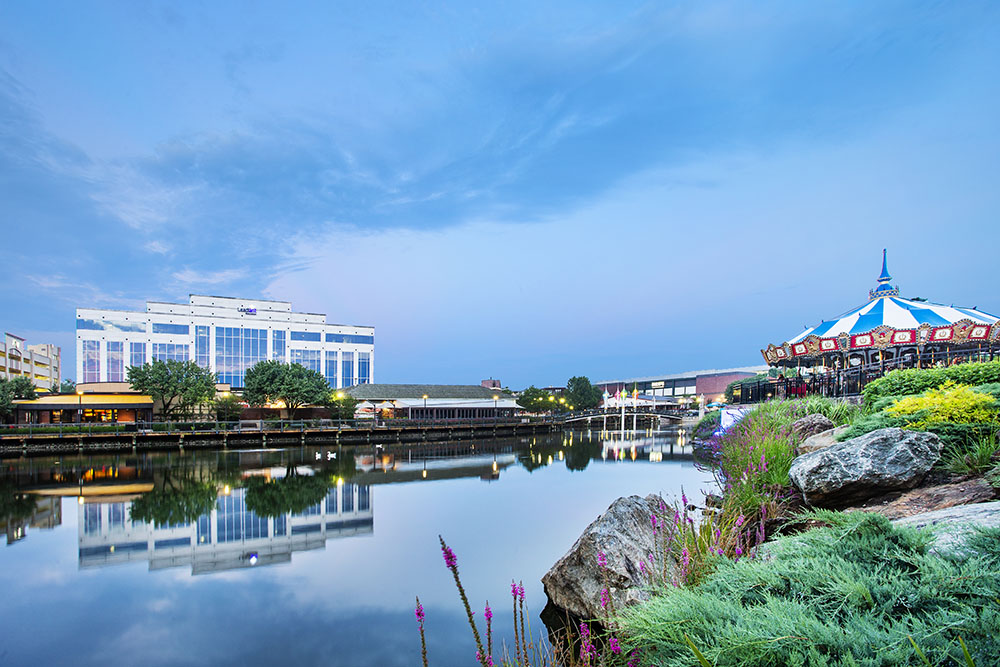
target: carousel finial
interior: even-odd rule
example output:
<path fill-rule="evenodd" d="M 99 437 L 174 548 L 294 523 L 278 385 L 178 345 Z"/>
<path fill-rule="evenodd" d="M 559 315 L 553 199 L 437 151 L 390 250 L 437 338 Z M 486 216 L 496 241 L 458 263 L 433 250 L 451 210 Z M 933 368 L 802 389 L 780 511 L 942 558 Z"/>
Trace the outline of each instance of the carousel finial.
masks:
<path fill-rule="evenodd" d="M 887 269 L 887 254 L 886 249 L 883 249 L 883 260 L 881 273 L 877 280 L 879 286 L 874 290 L 870 290 L 869 295 L 870 299 L 874 299 L 882 297 L 893 296 L 898 296 L 899 292 L 898 287 L 893 287 L 889 284 L 892 278 Z"/>

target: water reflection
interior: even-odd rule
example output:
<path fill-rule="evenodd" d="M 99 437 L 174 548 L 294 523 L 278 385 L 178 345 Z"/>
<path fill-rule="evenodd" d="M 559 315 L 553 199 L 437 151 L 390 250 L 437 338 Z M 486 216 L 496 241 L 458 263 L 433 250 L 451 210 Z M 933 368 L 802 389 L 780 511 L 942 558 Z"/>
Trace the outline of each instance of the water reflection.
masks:
<path fill-rule="evenodd" d="M 427 640 L 435 667 L 467 664 L 475 650 L 449 573 L 442 564 L 436 535 L 443 534 L 459 556 L 468 597 L 477 605 L 502 600 L 512 578 L 523 580 L 536 633 L 543 627 L 536 621 L 546 601 L 539 578 L 575 541 L 583 529 L 619 495 L 701 489 L 711 478 L 692 464 L 690 450 L 678 432 L 615 434 L 583 431 L 543 438 L 445 442 L 379 447 L 311 447 L 264 450 L 224 450 L 5 460 L 0 471 L 0 506 L 11 547 L 0 550 L 0 584 L 6 592 L 0 622 L 7 630 L 0 651 L 11 664 L 105 665 L 124 656 L 143 664 L 257 665 L 283 663 L 307 665 L 404 666 L 419 661 L 419 641 L 413 621 L 413 596 L 420 595 L 433 628 Z M 495 642 L 512 642 L 510 611 L 496 603 Z M 37 642 L 37 618 L 56 631 L 50 641 Z M 310 641 L 274 642 L 275 635 L 289 631 Z"/>
<path fill-rule="evenodd" d="M 85 500 L 78 508 L 79 564 L 80 568 L 108 566 L 142 560 L 148 561 L 150 570 L 190 565 L 192 574 L 196 574 L 290 562 L 293 552 L 322 548 L 330 538 L 373 533 L 373 505 L 370 487 L 345 483 L 324 490 L 323 498 L 296 511 L 259 513 L 252 510 L 255 487 L 232 489 L 226 486 L 213 500 L 211 509 L 189 522 L 159 522 L 142 520 L 147 515 L 135 509 L 144 499 Z M 283 483 L 276 480 L 263 483 L 268 486 Z"/>

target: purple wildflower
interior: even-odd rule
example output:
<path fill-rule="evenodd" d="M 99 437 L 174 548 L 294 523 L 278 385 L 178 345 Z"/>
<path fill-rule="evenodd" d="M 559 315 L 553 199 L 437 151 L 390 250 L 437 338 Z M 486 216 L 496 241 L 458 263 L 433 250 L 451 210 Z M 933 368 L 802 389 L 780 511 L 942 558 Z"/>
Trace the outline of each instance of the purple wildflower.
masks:
<path fill-rule="evenodd" d="M 619 654 L 623 651 L 616 637 L 611 637 L 609 641 L 609 647 L 613 654 Z"/>
<path fill-rule="evenodd" d="M 600 599 L 602 609 L 604 609 L 608 606 L 609 598 L 608 588 L 603 588 L 601 594 L 601 601 Z"/>
<path fill-rule="evenodd" d="M 743 553 L 741 548 L 738 545 L 735 550 L 735 555 L 739 558 L 742 554 Z"/>
<path fill-rule="evenodd" d="M 524 601 L 525 597 L 525 590 L 523 586 L 524 585 L 519 585 L 518 588 L 517 592 L 518 596 L 522 602 Z"/>
<path fill-rule="evenodd" d="M 457 566 L 457 558 L 451 548 L 447 546 L 442 546 L 442 551 L 444 560 L 447 568 L 454 570 Z"/>
<path fill-rule="evenodd" d="M 686 508 L 688 504 L 688 500 L 685 493 L 682 490 L 682 503 L 685 508 Z"/>
<path fill-rule="evenodd" d="M 484 615 L 484 616 L 488 623 L 489 622 L 490 622 L 493 617 L 493 613 L 487 601 L 485 608 Z"/>
<path fill-rule="evenodd" d="M 741 527 L 743 525 L 745 518 L 742 514 L 737 517 L 736 524 L 735 524 L 737 528 Z"/>
<path fill-rule="evenodd" d="M 598 554 L 598 563 L 599 567 L 603 568 L 607 566 L 607 562 L 606 555 L 603 551 Z"/>
<path fill-rule="evenodd" d="M 423 624 L 425 620 L 425 614 L 424 609 L 418 600 L 415 610 L 415 615 L 418 623 Z"/>
<path fill-rule="evenodd" d="M 518 588 L 516 583 L 512 580 L 511 587 L 511 591 L 512 597 L 516 599 L 518 594 Z"/>

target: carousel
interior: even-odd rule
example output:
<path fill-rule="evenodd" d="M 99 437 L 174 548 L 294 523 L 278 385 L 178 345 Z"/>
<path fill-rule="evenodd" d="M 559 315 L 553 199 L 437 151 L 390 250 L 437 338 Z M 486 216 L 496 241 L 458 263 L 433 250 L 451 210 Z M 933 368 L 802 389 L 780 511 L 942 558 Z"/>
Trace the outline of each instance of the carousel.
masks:
<path fill-rule="evenodd" d="M 893 368 L 940 366 L 967 360 L 992 360 L 1000 335 L 1000 322 L 997 317 L 974 308 L 940 304 L 917 298 L 902 298 L 898 287 L 890 285 L 892 279 L 887 268 L 886 253 L 883 249 L 882 271 L 877 280 L 877 287 L 869 292 L 868 302 L 833 319 L 826 320 L 779 345 L 772 344 L 760 351 L 769 366 L 798 368 L 811 374 L 850 372 L 881 373 Z"/>

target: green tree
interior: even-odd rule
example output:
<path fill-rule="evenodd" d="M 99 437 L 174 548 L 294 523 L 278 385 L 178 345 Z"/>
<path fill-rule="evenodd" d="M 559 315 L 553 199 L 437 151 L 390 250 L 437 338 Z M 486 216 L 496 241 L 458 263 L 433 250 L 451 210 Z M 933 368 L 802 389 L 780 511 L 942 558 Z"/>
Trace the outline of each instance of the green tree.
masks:
<path fill-rule="evenodd" d="M 127 378 L 129 383 L 134 390 L 150 396 L 161 403 L 161 412 L 165 420 L 180 416 L 191 416 L 196 408 L 206 403 L 214 397 L 216 377 L 213 372 L 191 361 L 157 360 L 140 366 L 129 367 Z"/>
<path fill-rule="evenodd" d="M 237 396 L 229 394 L 215 399 L 213 404 L 217 420 L 226 422 L 237 421 L 240 419 L 244 406 L 243 401 Z"/>
<path fill-rule="evenodd" d="M 14 413 L 15 407 L 14 400 L 31 400 L 36 398 L 35 388 L 30 379 L 22 376 L 19 376 L 11 379 L 0 378 L 0 419 L 7 421 Z"/>
<path fill-rule="evenodd" d="M 257 407 L 264 406 L 277 401 L 283 376 L 287 365 L 277 360 L 260 361 L 245 372 L 243 396 L 249 405 Z"/>
<path fill-rule="evenodd" d="M 189 471 L 173 472 L 167 467 L 160 483 L 154 485 L 154 489 L 134 500 L 130 510 L 130 518 L 134 521 L 142 521 L 159 526 L 167 526 L 187 524 L 210 512 L 218 496 L 217 486 L 213 482 L 195 478 L 194 474 Z"/>
<path fill-rule="evenodd" d="M 301 475 L 296 472 L 295 466 L 289 465 L 286 469 L 286 477 L 268 480 L 261 477 L 250 477 L 246 483 L 246 507 L 259 516 L 266 517 L 280 516 L 290 512 L 299 513 L 323 500 L 330 486 L 329 479 L 321 475 Z"/>
<path fill-rule="evenodd" d="M 596 408 L 599 404 L 602 398 L 602 393 L 600 389 L 593 386 L 586 376 L 576 376 L 568 379 L 565 397 L 568 403 L 574 406 L 574 409 L 584 410 Z"/>
<path fill-rule="evenodd" d="M 516 400 L 517 404 L 526 410 L 533 412 L 543 411 L 549 409 L 548 403 L 550 394 L 532 385 L 525 389 Z"/>
<path fill-rule="evenodd" d="M 355 398 L 346 393 L 330 392 L 324 405 L 330 411 L 332 419 L 343 420 L 354 419 L 357 406 L 359 401 Z"/>
<path fill-rule="evenodd" d="M 330 388 L 324 376 L 318 372 L 298 364 L 287 364 L 274 360 L 261 361 L 246 371 L 244 383 L 244 397 L 250 405 L 260 406 L 280 400 L 288 410 L 292 411 L 305 405 L 325 405 L 329 398 Z"/>
<path fill-rule="evenodd" d="M 58 392 L 65 394 L 75 393 L 76 389 L 76 383 L 72 380 L 62 380 L 58 387 Z"/>

